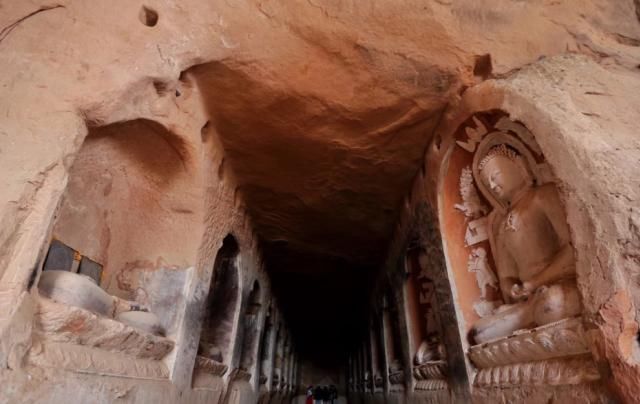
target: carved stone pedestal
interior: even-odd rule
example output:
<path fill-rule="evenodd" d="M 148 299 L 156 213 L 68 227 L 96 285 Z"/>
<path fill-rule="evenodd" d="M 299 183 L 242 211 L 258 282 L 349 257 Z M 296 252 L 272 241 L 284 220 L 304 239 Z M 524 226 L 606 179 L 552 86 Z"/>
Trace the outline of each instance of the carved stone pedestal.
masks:
<path fill-rule="evenodd" d="M 170 375 L 166 364 L 161 360 L 174 348 L 174 342 L 170 339 L 158 336 L 109 318 L 103 317 L 81 308 L 67 305 L 45 298 L 40 297 L 36 301 L 34 345 L 29 352 L 27 360 L 29 364 L 36 366 L 62 369 L 82 373 L 148 379 L 167 379 Z"/>
<path fill-rule="evenodd" d="M 196 358 L 192 382 L 192 388 L 196 390 L 206 390 L 214 392 L 218 398 L 221 396 L 224 389 L 224 382 L 222 378 L 228 369 L 227 365 L 201 355 L 197 355 Z"/>
<path fill-rule="evenodd" d="M 502 387 L 528 385 L 565 385 L 586 383 L 596 381 L 600 377 L 588 347 L 581 318 L 570 318 L 529 330 L 517 332 L 510 336 L 474 346 L 469 349 L 469 357 L 478 370 L 473 384 L 480 387 L 498 386 Z"/>
<path fill-rule="evenodd" d="M 233 370 L 230 376 L 230 379 L 234 381 L 250 381 L 251 377 L 251 373 L 243 369 L 237 369 Z"/>
<path fill-rule="evenodd" d="M 266 375 L 262 374 L 261 374 L 259 378 L 259 384 L 261 387 L 262 389 L 262 386 L 266 385 L 268 378 Z"/>
<path fill-rule="evenodd" d="M 75 372 L 111 376 L 125 377 L 142 379 L 167 380 L 170 372 L 164 362 L 145 358 L 136 358 L 121 353 L 105 351 L 85 346 L 53 342 L 42 342 L 35 345 L 28 354 L 27 361 L 29 365 L 46 368 L 62 369 Z"/>
<path fill-rule="evenodd" d="M 199 355 L 196 357 L 195 370 L 199 372 L 207 373 L 212 375 L 221 377 L 225 374 L 228 369 L 227 365 L 221 363 L 212 359 L 208 358 L 204 356 Z"/>
<path fill-rule="evenodd" d="M 389 380 L 390 386 L 389 388 L 391 392 L 403 392 L 404 390 L 404 371 L 396 371 L 394 372 L 389 374 Z"/>
<path fill-rule="evenodd" d="M 446 362 L 442 360 L 432 361 L 427 362 L 422 365 L 416 366 L 413 369 L 413 374 L 417 382 L 415 388 L 417 390 L 439 390 L 448 388 L 448 384 L 446 379 L 447 367 Z"/>

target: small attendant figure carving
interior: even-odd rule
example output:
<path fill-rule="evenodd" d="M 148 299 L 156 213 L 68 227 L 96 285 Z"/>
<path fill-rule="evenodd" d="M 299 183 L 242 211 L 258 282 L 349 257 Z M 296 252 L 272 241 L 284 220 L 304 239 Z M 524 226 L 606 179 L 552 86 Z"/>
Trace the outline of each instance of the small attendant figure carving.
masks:
<path fill-rule="evenodd" d="M 463 203 L 454 205 L 455 209 L 459 210 L 467 217 L 471 219 L 477 219 L 487 214 L 488 210 L 484 203 L 480 199 L 473 181 L 472 170 L 468 167 L 464 167 L 460 177 L 460 193 Z"/>
<path fill-rule="evenodd" d="M 479 189 L 494 208 L 489 217 L 489 239 L 499 279 L 499 283 L 505 304 L 499 307 L 493 314 L 480 319 L 474 326 L 470 334 L 477 344 L 509 335 L 517 330 L 546 324 L 581 313 L 581 305 L 576 283 L 575 263 L 567 223 L 558 193 L 554 184 L 537 185 L 533 158 L 524 145 L 511 135 L 501 132 L 487 136 L 479 147 L 474 160 L 474 176 Z"/>
<path fill-rule="evenodd" d="M 470 255 L 468 263 L 468 270 L 476 274 L 476 279 L 481 292 L 482 301 L 487 299 L 487 288 L 489 287 L 497 290 L 498 282 L 494 273 L 489 264 L 486 250 L 481 247 L 473 249 Z"/>

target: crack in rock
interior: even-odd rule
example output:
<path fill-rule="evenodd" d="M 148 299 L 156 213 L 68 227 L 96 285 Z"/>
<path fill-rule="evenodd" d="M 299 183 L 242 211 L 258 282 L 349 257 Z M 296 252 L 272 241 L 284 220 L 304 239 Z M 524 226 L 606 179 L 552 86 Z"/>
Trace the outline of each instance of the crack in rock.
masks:
<path fill-rule="evenodd" d="M 59 8 L 66 8 L 65 6 L 57 4 L 59 5 L 44 6 L 35 11 L 34 11 L 19 19 L 0 30 L 0 43 L 19 25 L 23 22 L 29 18 L 34 16 L 42 12 Z"/>

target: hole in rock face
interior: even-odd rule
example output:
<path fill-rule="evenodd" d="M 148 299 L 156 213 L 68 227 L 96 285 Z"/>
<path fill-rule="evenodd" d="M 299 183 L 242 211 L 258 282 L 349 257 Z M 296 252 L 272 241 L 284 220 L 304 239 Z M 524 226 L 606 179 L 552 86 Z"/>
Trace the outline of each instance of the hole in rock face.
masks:
<path fill-rule="evenodd" d="M 492 71 L 492 62 L 490 54 L 484 54 L 486 55 L 476 56 L 475 61 L 473 72 L 474 76 L 479 77 L 485 80 L 491 75 Z"/>
<path fill-rule="evenodd" d="M 434 144 L 433 142 L 436 151 L 439 151 L 441 147 L 441 145 L 442 139 L 440 135 L 438 135 L 440 134 L 436 135 L 434 139 Z"/>
<path fill-rule="evenodd" d="M 234 196 L 233 198 L 234 202 L 234 206 L 238 206 L 237 205 L 239 201 L 238 199 L 239 197 L 239 189 L 237 186 L 234 190 Z"/>
<path fill-rule="evenodd" d="M 204 143 L 206 143 L 209 138 L 210 130 L 210 121 L 207 121 L 203 126 L 201 129 L 201 141 Z"/>
<path fill-rule="evenodd" d="M 159 17 L 158 13 L 154 10 L 146 6 L 142 6 L 142 7 L 139 13 L 139 18 L 142 23 L 146 26 L 150 27 L 154 27 L 158 22 Z"/>
<path fill-rule="evenodd" d="M 219 166 L 218 171 L 218 178 L 219 180 L 223 180 L 224 176 L 224 171 L 225 159 L 223 158 Z"/>
<path fill-rule="evenodd" d="M 153 83 L 154 88 L 158 96 L 163 96 L 167 93 L 168 89 L 168 84 L 159 80 L 154 80 Z"/>

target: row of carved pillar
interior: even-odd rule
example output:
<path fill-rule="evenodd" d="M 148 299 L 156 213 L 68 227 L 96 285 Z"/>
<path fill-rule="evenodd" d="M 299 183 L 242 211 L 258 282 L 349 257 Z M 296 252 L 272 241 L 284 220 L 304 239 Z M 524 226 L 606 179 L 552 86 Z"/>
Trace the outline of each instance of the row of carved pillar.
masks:
<path fill-rule="evenodd" d="M 411 331 L 402 325 L 411 327 L 398 311 L 395 304 L 391 304 L 385 299 L 380 309 L 374 311 L 368 335 L 361 345 L 359 349 L 348 358 L 347 371 L 348 390 L 352 393 L 400 393 L 413 390 L 436 390 L 447 389 L 446 374 L 446 365 L 443 359 L 444 355 L 430 358 L 430 361 L 417 362 L 417 354 L 411 359 L 411 347 L 419 345 L 420 341 L 409 341 Z"/>
<path fill-rule="evenodd" d="M 298 357 L 294 349 L 290 334 L 278 331 L 275 335 L 267 335 L 266 346 L 263 346 L 264 351 L 262 372 L 260 378 L 261 382 L 260 391 L 264 393 L 268 392 L 272 394 L 276 393 L 287 394 L 293 393 L 297 391 L 299 387 Z M 268 330 L 269 334 L 273 334 L 272 330 Z"/>

